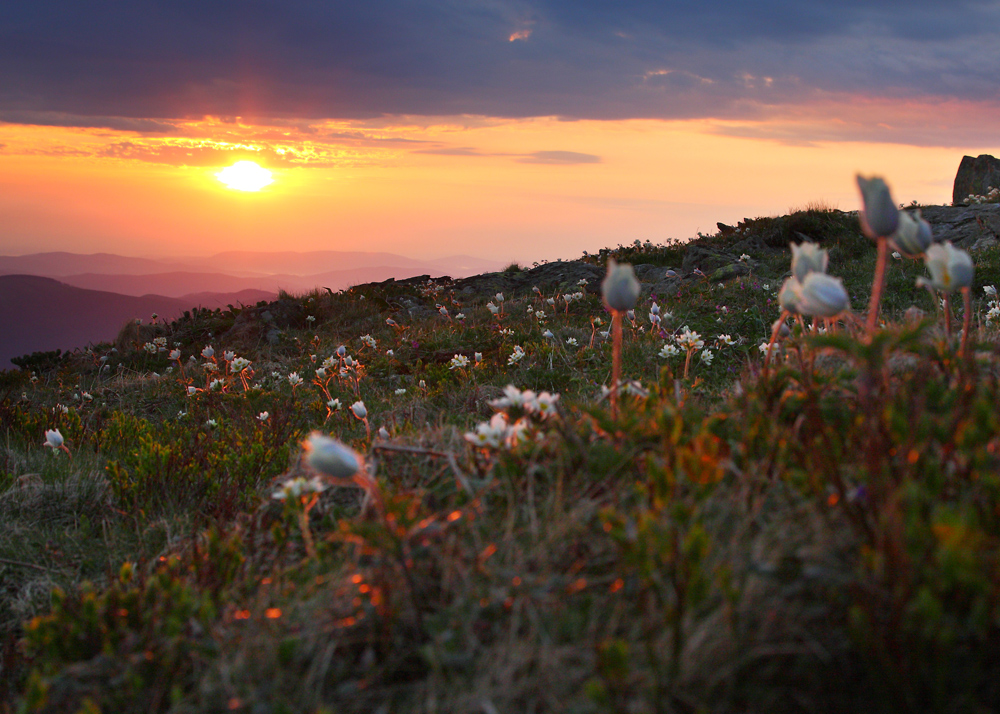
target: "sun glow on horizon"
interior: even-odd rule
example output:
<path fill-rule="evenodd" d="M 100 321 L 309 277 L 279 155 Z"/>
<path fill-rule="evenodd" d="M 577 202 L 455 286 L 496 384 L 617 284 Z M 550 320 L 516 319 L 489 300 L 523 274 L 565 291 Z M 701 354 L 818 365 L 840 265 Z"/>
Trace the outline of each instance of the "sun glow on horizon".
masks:
<path fill-rule="evenodd" d="M 230 189 L 249 192 L 257 192 L 274 181 L 272 173 L 268 170 L 261 167 L 253 161 L 241 160 L 215 174 L 216 178 Z"/>

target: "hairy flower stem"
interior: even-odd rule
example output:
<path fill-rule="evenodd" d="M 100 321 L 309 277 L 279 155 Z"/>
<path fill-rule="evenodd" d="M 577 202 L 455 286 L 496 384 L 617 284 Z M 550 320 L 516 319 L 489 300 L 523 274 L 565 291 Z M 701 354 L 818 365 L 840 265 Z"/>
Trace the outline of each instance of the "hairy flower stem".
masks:
<path fill-rule="evenodd" d="M 622 317 L 621 312 L 617 310 L 613 310 L 612 322 L 613 338 L 613 364 L 612 381 L 610 394 L 612 419 L 616 420 L 618 415 L 617 406 L 618 389 L 621 371 Z"/>
<path fill-rule="evenodd" d="M 962 339 L 959 354 L 959 358 L 965 358 L 971 321 L 971 291 L 969 287 L 962 288 L 964 306 L 963 325 Z"/>
<path fill-rule="evenodd" d="M 951 334 L 951 317 L 950 294 L 945 292 L 943 299 L 943 307 L 945 322 L 945 329 L 946 337 L 950 342 Z"/>
<path fill-rule="evenodd" d="M 877 239 L 877 258 L 868 312 L 866 328 L 867 337 L 870 342 L 876 327 L 881 295 L 883 287 L 887 253 L 887 239 L 882 236 Z"/>
<path fill-rule="evenodd" d="M 768 367 L 773 346 L 774 345 L 781 327 L 789 315 L 789 311 L 784 310 L 779 318 L 774 324 L 771 336 L 768 344 L 763 367 L 763 374 L 765 378 L 767 375 Z"/>

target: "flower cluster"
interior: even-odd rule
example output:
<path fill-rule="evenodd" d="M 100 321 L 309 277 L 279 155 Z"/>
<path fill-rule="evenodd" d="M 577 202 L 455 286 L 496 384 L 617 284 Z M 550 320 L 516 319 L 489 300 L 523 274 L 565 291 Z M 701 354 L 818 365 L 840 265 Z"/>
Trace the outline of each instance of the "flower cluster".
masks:
<path fill-rule="evenodd" d="M 471 444 L 480 448 L 491 448 L 512 447 L 524 441 L 529 433 L 537 426 L 536 421 L 545 421 L 557 415 L 556 405 L 560 395 L 547 392 L 537 394 L 531 390 L 521 390 L 513 385 L 508 385 L 504 390 L 504 396 L 490 402 L 496 412 L 489 422 L 480 422 L 472 432 L 467 432 L 463 437 Z"/>

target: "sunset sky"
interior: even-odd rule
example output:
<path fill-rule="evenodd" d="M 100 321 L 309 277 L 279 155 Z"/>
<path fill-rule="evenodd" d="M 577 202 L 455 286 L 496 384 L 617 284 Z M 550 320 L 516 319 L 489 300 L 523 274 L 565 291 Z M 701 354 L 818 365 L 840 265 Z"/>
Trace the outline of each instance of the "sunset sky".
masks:
<path fill-rule="evenodd" d="M 963 154 L 1000 153 L 1000 2 L 707 0 L 698 3 L 648 0 L 405 0 L 188 2 L 34 0 L 6 5 L 0 24 L 0 254 L 13 255 L 56 250 L 144 255 L 206 255 L 227 250 L 380 250 L 429 259 L 458 253 L 529 263 L 639 239 L 657 242 L 715 231 L 715 222 L 777 214 L 810 204 L 856 209 L 855 172 L 883 174 L 899 202 L 949 203 L 954 175 Z M 225 167 L 247 158 L 272 171 L 274 182 L 257 192 L 233 191 L 214 177 Z"/>

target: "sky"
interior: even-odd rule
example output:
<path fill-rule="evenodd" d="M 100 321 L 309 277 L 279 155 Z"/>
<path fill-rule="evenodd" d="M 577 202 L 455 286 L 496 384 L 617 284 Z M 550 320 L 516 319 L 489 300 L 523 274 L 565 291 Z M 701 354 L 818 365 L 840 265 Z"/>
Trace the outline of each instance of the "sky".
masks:
<path fill-rule="evenodd" d="M 898 202 L 947 203 L 961 156 L 1000 152 L 1000 1 L 860 0 L 815 1 L 533 0 L 198 0 L 34 0 L 5 7 L 0 27 L 0 254 L 15 255 L 56 250 L 189 257 L 231 250 L 379 250 L 421 258 L 465 254 L 530 264 L 639 240 L 658 243 L 716 231 L 716 221 L 729 223 L 815 205 L 854 211 L 859 203 L 854 175 L 883 175 Z M 271 171 L 275 181 L 258 192 L 235 191 L 214 176 L 237 160 L 252 160 Z"/>

